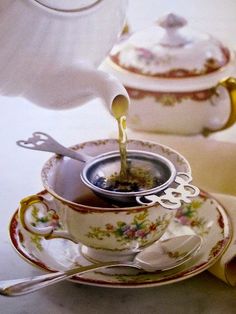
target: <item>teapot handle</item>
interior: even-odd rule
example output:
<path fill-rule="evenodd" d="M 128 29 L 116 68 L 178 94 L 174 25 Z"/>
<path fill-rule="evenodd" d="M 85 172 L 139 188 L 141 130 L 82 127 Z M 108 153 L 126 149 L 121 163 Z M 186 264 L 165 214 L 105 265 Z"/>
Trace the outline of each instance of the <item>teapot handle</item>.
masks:
<path fill-rule="evenodd" d="M 230 114 L 226 123 L 220 128 L 216 130 L 205 129 L 203 133 L 206 137 L 207 136 L 211 133 L 221 131 L 226 129 L 232 126 L 236 121 L 236 78 L 232 77 L 227 77 L 219 82 L 216 87 L 216 88 L 221 86 L 222 87 L 226 88 L 229 94 L 230 100 Z"/>
<path fill-rule="evenodd" d="M 231 107 L 231 112 L 227 122 L 226 123 L 221 129 L 222 130 L 228 128 L 233 125 L 236 121 L 236 78 L 230 77 L 227 78 L 222 80 L 218 83 L 218 86 L 222 86 L 226 88 L 228 91 L 230 97 Z"/>

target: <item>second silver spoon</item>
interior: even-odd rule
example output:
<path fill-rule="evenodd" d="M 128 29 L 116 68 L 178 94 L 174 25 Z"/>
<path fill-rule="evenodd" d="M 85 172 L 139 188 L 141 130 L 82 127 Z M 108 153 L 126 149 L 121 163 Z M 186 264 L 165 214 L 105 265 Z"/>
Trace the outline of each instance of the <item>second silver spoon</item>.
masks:
<path fill-rule="evenodd" d="M 79 274 L 83 274 L 92 270 L 97 270 L 112 267 L 131 267 L 143 270 L 149 272 L 153 272 L 159 270 L 164 271 L 178 266 L 190 259 L 199 249 L 201 247 L 202 241 L 201 237 L 194 235 L 185 235 L 156 242 L 136 255 L 133 261 L 121 262 L 102 262 L 87 266 L 81 266 L 67 270 L 28 278 L 4 281 L 0 281 L 0 294 L 6 296 L 17 296 L 26 294 L 33 292 L 42 288 L 64 280 Z"/>

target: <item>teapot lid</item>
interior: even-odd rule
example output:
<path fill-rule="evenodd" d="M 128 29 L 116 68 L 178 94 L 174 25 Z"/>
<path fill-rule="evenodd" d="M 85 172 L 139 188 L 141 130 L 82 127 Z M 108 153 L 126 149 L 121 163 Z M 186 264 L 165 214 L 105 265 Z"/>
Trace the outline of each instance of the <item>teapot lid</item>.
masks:
<path fill-rule="evenodd" d="M 134 73 L 152 77 L 176 79 L 177 78 L 182 78 L 199 77 L 217 71 L 230 62 L 230 50 L 226 47 L 218 40 L 210 35 L 198 32 L 188 27 L 186 18 L 170 13 L 160 18 L 155 25 L 145 30 L 135 33 L 123 40 L 115 46 L 111 52 L 110 57 L 111 61 L 121 68 Z"/>

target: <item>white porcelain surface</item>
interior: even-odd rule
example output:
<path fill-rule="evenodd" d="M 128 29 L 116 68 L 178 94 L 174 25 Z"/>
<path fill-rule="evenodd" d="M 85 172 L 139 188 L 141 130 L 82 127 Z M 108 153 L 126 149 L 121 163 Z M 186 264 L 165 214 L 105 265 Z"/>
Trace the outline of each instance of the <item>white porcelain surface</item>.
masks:
<path fill-rule="evenodd" d="M 168 229 L 163 238 L 187 234 L 196 234 L 201 236 L 203 240 L 202 246 L 196 255 L 189 261 L 183 265 L 172 270 L 160 272 L 149 273 L 141 272 L 131 269 L 112 269 L 104 271 L 92 272 L 79 276 L 75 276 L 72 280 L 78 283 L 103 286 L 128 288 L 129 287 L 147 287 L 164 285 L 180 281 L 196 275 L 210 267 L 221 255 L 224 251 L 229 243 L 232 233 L 230 222 L 228 217 L 223 207 L 211 196 L 203 192 L 200 196 L 189 205 L 183 206 L 178 212 L 175 220 L 169 225 Z M 63 270 L 80 265 L 87 265 L 91 263 L 85 258 L 81 252 L 81 246 L 72 243 L 71 241 L 59 239 L 45 240 L 42 238 L 33 238 L 28 232 L 21 228 L 18 220 L 17 211 L 13 217 L 10 224 L 10 236 L 14 247 L 21 257 L 35 266 L 40 267 L 48 271 Z"/>
<path fill-rule="evenodd" d="M 116 80 L 96 69 L 109 52 L 122 30 L 126 14 L 127 0 L 99 1 L 91 6 L 91 0 L 73 3 L 80 6 L 89 5 L 86 10 L 72 11 L 58 11 L 47 7 L 41 3 L 57 3 L 52 1 L 45 1 L 26 0 L 22 1 L 2 0 L 0 6 L 0 17 L 1 21 L 0 34 L 0 44 L 2 48 L 0 52 L 0 94 L 8 96 L 21 96 L 40 106 L 53 109 L 64 109 L 77 106 L 97 97 L 101 97 L 109 108 L 116 95 L 123 95 L 128 98 L 123 86 Z M 58 7 L 64 5 L 70 7 L 73 2 L 59 1 Z"/>
<path fill-rule="evenodd" d="M 67 11 L 74 11 L 85 10 L 91 7 L 96 5 L 100 2 L 103 0 L 100 0 L 56 0 L 34 0 L 32 1 L 36 1 L 43 5 L 56 10 Z"/>
<path fill-rule="evenodd" d="M 226 124 L 231 113 L 230 96 L 224 87 L 218 87 L 220 88 L 189 93 L 175 93 L 169 92 L 159 93 L 151 92 L 130 88 L 127 89 L 131 99 L 131 103 L 128 116 L 128 127 L 135 130 L 156 131 L 165 133 L 180 134 L 197 134 L 202 133 L 206 130 L 217 131 L 222 128 Z"/>

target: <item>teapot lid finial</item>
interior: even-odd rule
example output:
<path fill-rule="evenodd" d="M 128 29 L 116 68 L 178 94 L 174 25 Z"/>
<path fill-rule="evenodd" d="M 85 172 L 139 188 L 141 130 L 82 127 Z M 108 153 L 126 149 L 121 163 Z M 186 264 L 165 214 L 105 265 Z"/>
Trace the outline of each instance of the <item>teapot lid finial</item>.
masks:
<path fill-rule="evenodd" d="M 187 20 L 183 17 L 173 13 L 169 13 L 159 18 L 157 22 L 159 26 L 160 26 L 166 29 L 170 28 L 174 29 L 175 27 L 176 29 L 184 26 L 187 24 Z"/>
<path fill-rule="evenodd" d="M 157 22 L 159 26 L 163 28 L 165 31 L 164 35 L 160 41 L 160 44 L 164 46 L 171 47 L 177 47 L 182 46 L 186 44 L 190 41 L 187 37 L 179 32 L 179 29 L 183 27 L 187 24 L 187 20 L 184 18 L 180 16 L 173 13 L 170 13 L 166 15 L 159 18 Z"/>

